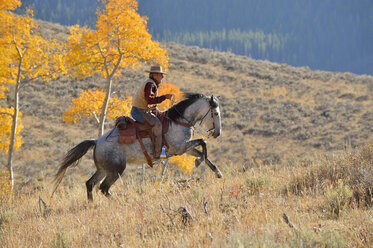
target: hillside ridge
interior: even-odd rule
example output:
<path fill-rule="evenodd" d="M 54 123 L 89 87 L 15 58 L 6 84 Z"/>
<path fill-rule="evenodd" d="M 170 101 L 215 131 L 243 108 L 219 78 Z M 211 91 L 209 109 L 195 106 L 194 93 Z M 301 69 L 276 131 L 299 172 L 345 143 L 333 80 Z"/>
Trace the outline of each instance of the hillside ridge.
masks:
<path fill-rule="evenodd" d="M 208 140 L 209 157 L 220 164 L 240 166 L 244 164 L 263 165 L 274 163 L 289 163 L 294 158 L 301 158 L 306 161 L 310 155 L 337 152 L 349 147 L 354 147 L 373 142 L 373 76 L 357 75 L 350 73 L 337 73 L 325 71 L 313 71 L 306 67 L 293 67 L 289 65 L 251 59 L 247 57 L 195 47 L 190 47 L 173 43 L 166 43 L 161 45 L 168 50 L 171 63 L 168 75 L 163 81 L 174 84 L 186 91 L 192 91 L 207 94 L 219 95 L 222 113 L 223 135 L 216 140 Z M 68 125 L 62 122 L 62 113 L 67 110 L 73 97 L 77 97 L 80 91 L 103 86 L 103 80 L 96 75 L 80 81 L 76 81 L 65 77 L 48 83 L 38 82 L 26 85 L 20 93 L 21 98 L 24 128 L 22 134 L 25 145 L 15 153 L 15 170 L 18 177 L 26 178 L 44 174 L 53 175 L 56 171 L 59 161 L 68 149 L 85 139 L 97 138 L 93 121 L 86 120 L 75 126 Z M 124 97 L 132 96 L 140 83 L 147 77 L 143 67 L 134 71 L 128 70 L 115 80 L 113 90 L 118 95 Z M 68 27 L 42 21 L 38 21 L 41 27 L 41 33 L 46 36 L 67 39 Z M 91 162 L 81 168 L 86 171 L 93 170 Z M 112 127 L 113 123 L 109 121 L 106 126 L 106 130 Z"/>

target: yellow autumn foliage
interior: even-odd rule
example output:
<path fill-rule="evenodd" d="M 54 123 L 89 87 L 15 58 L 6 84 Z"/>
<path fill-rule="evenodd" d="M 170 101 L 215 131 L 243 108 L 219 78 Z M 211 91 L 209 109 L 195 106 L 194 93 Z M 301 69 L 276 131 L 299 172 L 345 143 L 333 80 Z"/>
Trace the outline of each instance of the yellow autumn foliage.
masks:
<path fill-rule="evenodd" d="M 0 151 L 6 154 L 8 153 L 10 141 L 13 119 L 12 115 L 14 114 L 14 109 L 12 108 L 4 108 L 0 107 Z M 19 112 L 18 117 L 18 123 L 16 133 L 16 138 L 14 148 L 15 150 L 21 147 L 22 143 L 23 145 L 22 137 L 19 135 L 21 130 L 23 129 L 23 124 L 22 126 L 21 119 L 22 114 L 23 113 Z"/>
<path fill-rule="evenodd" d="M 19 0 L 0 0 L 0 11 L 7 10 L 13 10 L 21 6 L 21 1 Z"/>
<path fill-rule="evenodd" d="M 170 161 L 169 161 L 171 165 L 176 165 L 183 173 L 187 173 L 188 174 L 192 172 L 195 167 L 195 162 L 194 164 L 195 158 L 195 157 L 187 155 L 188 154 L 184 154 L 179 156 L 174 156 L 170 158 Z"/>
<path fill-rule="evenodd" d="M 152 41 L 147 29 L 147 21 L 145 17 L 141 17 L 137 12 L 138 8 L 138 4 L 136 0 L 103 0 L 104 8 L 97 11 L 97 20 L 95 29 L 93 30 L 87 27 L 73 26 L 70 31 L 71 34 L 68 39 L 68 45 L 69 51 L 66 58 L 72 74 L 80 78 L 99 72 L 103 78 L 109 78 L 120 75 L 123 68 L 138 66 L 147 61 L 156 62 L 167 68 L 168 64 L 168 56 L 165 49 L 162 49 L 157 42 Z"/>
<path fill-rule="evenodd" d="M 23 82 L 28 81 L 32 81 L 41 78 L 47 81 L 58 76 L 59 73 L 63 72 L 64 64 L 62 51 L 65 47 L 55 40 L 45 40 L 37 31 L 38 26 L 34 23 L 32 10 L 27 10 L 25 15 L 15 15 L 12 11 L 21 5 L 21 2 L 16 0 L 0 0 L 0 92 L 0 98 L 5 97 L 5 92 L 10 91 L 7 85 L 12 84 L 16 86 L 11 88 L 16 95 L 13 106 L 3 107 L 0 108 L 0 151 L 7 153 L 13 149 L 19 148 L 23 143 L 20 135 L 20 131 L 23 127 L 21 123 L 21 114 L 18 109 L 19 104 L 18 99 L 19 91 Z M 8 147 L 12 144 L 11 137 L 13 134 L 15 138 L 14 146 Z M 13 116 L 17 116 L 18 112 L 17 122 L 13 122 Z M 12 134 L 12 130 L 16 131 Z"/>
<path fill-rule="evenodd" d="M 158 90 L 158 95 L 173 94 L 175 95 L 174 103 L 176 103 L 184 99 L 184 95 L 183 93 L 178 86 L 176 86 L 170 83 L 164 82 L 162 82 L 162 83 Z M 164 111 L 171 107 L 172 107 L 172 101 L 167 100 L 165 101 L 164 101 L 160 104 L 158 104 L 158 108 L 159 110 Z"/>
<path fill-rule="evenodd" d="M 12 186 L 10 178 L 9 171 L 0 171 L 0 203 L 4 201 L 9 198 L 9 196 L 12 192 Z"/>
<path fill-rule="evenodd" d="M 26 15 L 20 16 L 9 13 L 4 13 L 0 14 L 0 26 L 1 30 L 0 43 L 0 57 L 2 61 L 0 68 L 0 80 L 9 84 L 14 84 L 23 79 L 32 80 L 40 78 L 47 82 L 65 72 L 63 57 L 63 52 L 64 46 L 55 39 L 51 40 L 46 40 L 37 32 L 38 26 L 34 23 L 32 10 L 28 10 Z"/>
<path fill-rule="evenodd" d="M 103 102 L 105 98 L 106 94 L 103 89 L 97 89 L 93 90 L 89 89 L 90 90 L 82 91 L 78 97 L 72 100 L 69 110 L 63 113 L 63 122 L 71 124 L 78 123 L 84 117 L 93 117 L 97 120 L 100 115 Z M 114 119 L 119 116 L 125 115 L 129 115 L 131 108 L 132 98 L 124 99 L 115 97 L 111 97 L 109 103 L 107 114 L 107 119 Z"/>
<path fill-rule="evenodd" d="M 5 86 L 0 83 L 0 99 L 5 98 L 5 92 L 8 92 L 9 90 L 9 89 L 5 87 Z"/>

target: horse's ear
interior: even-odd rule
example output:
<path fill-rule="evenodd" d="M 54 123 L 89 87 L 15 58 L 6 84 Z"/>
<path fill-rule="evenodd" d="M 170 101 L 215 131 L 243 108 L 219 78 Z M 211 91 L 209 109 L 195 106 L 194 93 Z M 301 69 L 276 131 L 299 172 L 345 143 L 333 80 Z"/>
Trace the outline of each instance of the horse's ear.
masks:
<path fill-rule="evenodd" d="M 214 108 L 218 107 L 218 103 L 212 94 L 210 101 L 210 105 L 213 109 Z"/>

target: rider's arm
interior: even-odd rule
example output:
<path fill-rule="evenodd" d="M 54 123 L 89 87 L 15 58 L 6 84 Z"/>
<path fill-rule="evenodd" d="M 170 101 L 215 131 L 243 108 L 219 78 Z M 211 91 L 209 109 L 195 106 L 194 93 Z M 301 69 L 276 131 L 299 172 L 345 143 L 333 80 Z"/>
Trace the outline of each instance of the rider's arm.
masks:
<path fill-rule="evenodd" d="M 147 83 L 144 89 L 145 98 L 149 105 L 150 104 L 157 104 L 163 102 L 166 98 L 166 96 L 165 95 L 159 96 L 157 98 L 156 93 L 157 89 L 154 83 L 148 82 L 150 83 Z"/>

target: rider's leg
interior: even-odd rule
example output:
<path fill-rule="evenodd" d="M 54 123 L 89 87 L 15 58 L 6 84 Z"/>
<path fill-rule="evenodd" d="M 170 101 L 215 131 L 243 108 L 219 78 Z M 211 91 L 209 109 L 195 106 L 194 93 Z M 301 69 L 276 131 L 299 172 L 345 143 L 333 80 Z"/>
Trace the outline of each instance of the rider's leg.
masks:
<path fill-rule="evenodd" d="M 131 112 L 131 114 L 132 118 L 141 123 L 145 122 L 144 121 L 143 112 L 142 114 L 143 110 L 141 110 L 135 107 L 132 107 Z"/>
<path fill-rule="evenodd" d="M 162 124 L 160 120 L 154 115 L 151 113 L 144 113 L 143 116 L 146 122 L 148 122 L 152 127 L 152 132 L 154 139 L 154 151 L 153 155 L 155 159 L 159 159 L 160 157 L 161 152 L 162 148 Z"/>

